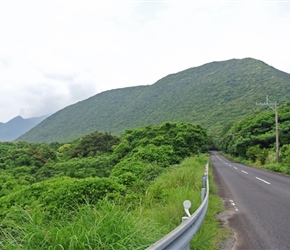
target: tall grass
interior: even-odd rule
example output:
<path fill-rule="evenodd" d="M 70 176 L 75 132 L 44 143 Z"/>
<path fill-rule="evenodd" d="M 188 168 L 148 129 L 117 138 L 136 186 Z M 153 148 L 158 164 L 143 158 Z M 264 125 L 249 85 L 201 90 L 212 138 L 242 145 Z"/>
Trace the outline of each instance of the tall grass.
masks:
<path fill-rule="evenodd" d="M 86 204 L 81 206 L 76 205 L 74 211 L 60 210 L 53 217 L 49 217 L 43 207 L 25 208 L 16 207 L 14 211 L 10 213 L 2 223 L 0 231 L 0 249 L 15 250 L 25 249 L 30 250 L 48 249 L 53 250 L 76 250 L 80 249 L 109 250 L 131 250 L 145 249 L 168 233 L 181 223 L 181 218 L 186 215 L 183 208 L 183 200 L 191 200 L 192 206 L 190 210 L 192 214 L 201 203 L 202 174 L 209 156 L 201 155 L 196 157 L 185 159 L 181 165 L 171 167 L 157 178 L 150 186 L 140 202 L 139 206 L 135 209 L 127 207 L 122 203 L 116 204 L 106 199 L 95 205 Z M 215 216 L 222 208 L 220 199 L 215 196 L 214 187 L 211 180 L 210 202 L 206 218 L 199 232 L 193 239 L 191 249 L 218 249 L 218 244 L 222 240 L 221 233 L 223 233 L 219 227 L 219 223 Z"/>
<path fill-rule="evenodd" d="M 43 249 L 58 250 L 95 249 L 93 250 L 104 249 L 144 249 L 153 241 L 158 240 L 158 237 L 162 237 L 162 232 L 156 232 L 153 221 L 145 220 L 133 211 L 128 211 L 118 206 L 107 200 L 105 200 L 95 206 L 85 205 L 78 207 L 73 214 L 66 212 L 48 221 L 44 211 L 28 211 L 20 208 L 17 213 L 21 214 L 22 219 L 15 221 L 10 221 L 10 228 L 1 229 L 1 249 L 14 250 L 20 249 L 35 250 Z"/>
<path fill-rule="evenodd" d="M 154 205 L 148 207 L 144 212 L 144 216 L 154 220 L 159 225 L 166 229 L 168 233 L 180 224 L 183 216 L 186 216 L 183 207 L 183 200 L 190 200 L 192 204 L 190 211 L 192 213 L 200 206 L 201 202 L 202 174 L 204 174 L 205 166 L 209 156 L 203 155 L 195 157 L 186 159 L 181 165 L 173 167 L 158 177 L 148 191 L 147 202 L 151 201 Z M 191 242 L 191 249 L 199 250 L 218 249 L 220 244 L 230 235 L 221 225 L 216 215 L 224 209 L 221 199 L 216 194 L 216 188 L 213 182 L 211 169 L 209 169 L 210 187 L 210 199 L 207 213 L 204 221 L 200 229 Z M 155 199 L 160 200 L 160 202 L 152 202 Z"/>
<path fill-rule="evenodd" d="M 193 211 L 200 205 L 201 199 L 200 191 L 202 187 L 202 176 L 205 169 L 206 159 L 205 157 L 200 165 L 200 158 L 196 159 L 188 158 L 180 165 L 172 167 L 158 177 L 153 184 L 149 187 L 147 195 L 145 198 L 145 205 L 144 216 L 151 218 L 153 218 L 156 223 L 167 227 L 168 232 L 175 228 L 175 227 L 181 223 L 181 218 L 186 215 L 183 208 L 183 204 L 184 200 L 190 200 L 192 204 L 191 210 Z"/>

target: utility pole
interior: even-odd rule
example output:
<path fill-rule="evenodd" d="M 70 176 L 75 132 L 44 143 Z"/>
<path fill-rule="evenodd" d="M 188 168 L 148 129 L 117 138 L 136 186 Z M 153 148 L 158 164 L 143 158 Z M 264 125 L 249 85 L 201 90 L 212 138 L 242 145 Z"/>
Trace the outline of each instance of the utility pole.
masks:
<path fill-rule="evenodd" d="M 265 105 L 269 107 L 270 108 L 275 111 L 275 116 L 276 132 L 276 162 L 279 163 L 279 142 L 278 125 L 278 108 L 277 110 L 278 103 L 275 101 L 274 103 L 270 103 L 268 98 L 268 94 L 266 97 L 266 102 L 262 103 L 256 103 L 256 105 Z M 274 105 L 274 109 L 273 107 Z"/>

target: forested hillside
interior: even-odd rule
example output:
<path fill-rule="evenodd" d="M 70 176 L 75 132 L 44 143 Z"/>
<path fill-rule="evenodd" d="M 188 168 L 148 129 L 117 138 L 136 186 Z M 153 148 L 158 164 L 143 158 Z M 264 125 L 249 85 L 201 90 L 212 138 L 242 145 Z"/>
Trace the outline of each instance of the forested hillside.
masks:
<path fill-rule="evenodd" d="M 276 135 L 275 112 L 272 110 L 266 110 L 258 114 L 246 116 L 244 119 L 234 124 L 224 136 L 220 139 L 220 146 L 223 151 L 235 157 L 240 158 L 237 160 L 246 160 L 250 164 L 261 165 L 272 170 L 285 173 L 286 174 L 290 174 L 290 117 L 290 102 L 283 105 L 278 108 L 278 116 L 279 160 L 279 164 L 277 164 L 276 153 Z"/>
<path fill-rule="evenodd" d="M 96 95 L 88 99 L 65 108 L 51 116 L 21 137 L 17 140 L 37 142 L 69 141 L 97 130 L 101 132 L 108 132 L 116 135 L 120 134 L 126 129 L 153 124 L 160 124 L 166 121 L 181 121 L 199 124 L 207 128 L 211 135 L 218 137 L 232 125 L 246 115 L 260 112 L 264 107 L 254 105 L 258 102 L 264 101 L 267 95 L 272 99 L 282 104 L 290 100 L 290 75 L 274 68 L 261 61 L 249 58 L 217 62 L 213 62 L 166 76 L 152 85 L 111 90 Z"/>
<path fill-rule="evenodd" d="M 207 150 L 209 141 L 206 131 L 203 127 L 185 123 L 164 123 L 157 126 L 149 126 L 128 130 L 119 137 L 104 133 L 94 132 L 69 143 L 50 143 L 4 142 L 0 144 L 0 242 L 3 249 L 142 249 L 152 244 L 179 224 L 183 211 L 180 207 L 186 196 L 195 199 L 194 205 L 195 209 L 200 202 L 201 179 L 208 156 L 201 154 Z M 201 245 L 211 249 L 216 242 L 217 223 L 213 224 L 214 212 L 208 221 L 216 228 L 209 232 L 212 240 L 201 240 Z M 163 174 L 167 174 L 160 181 L 154 181 Z M 188 162 L 183 163 L 186 157 Z M 216 211 L 218 205 L 214 205 Z"/>

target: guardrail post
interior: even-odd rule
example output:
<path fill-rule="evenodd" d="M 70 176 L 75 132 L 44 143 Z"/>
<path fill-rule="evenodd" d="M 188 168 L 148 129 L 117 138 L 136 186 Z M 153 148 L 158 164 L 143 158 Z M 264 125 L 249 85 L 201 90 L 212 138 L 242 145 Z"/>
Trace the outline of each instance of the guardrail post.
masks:
<path fill-rule="evenodd" d="M 188 216 L 186 216 L 182 217 L 182 222 L 186 221 L 190 216 L 191 216 L 189 212 L 189 208 L 191 207 L 191 202 L 189 200 L 185 200 L 183 203 L 184 208 L 185 212 Z M 185 250 L 190 250 L 190 242 L 182 249 Z"/>
<path fill-rule="evenodd" d="M 183 250 L 190 250 L 190 242 L 182 249 Z M 182 217 L 182 222 L 186 221 L 189 217 L 185 216 L 186 217 Z"/>
<path fill-rule="evenodd" d="M 201 201 L 203 201 L 206 195 L 206 188 L 202 188 L 201 191 Z"/>
<path fill-rule="evenodd" d="M 206 187 L 207 175 L 203 175 L 202 178 L 203 187 Z"/>

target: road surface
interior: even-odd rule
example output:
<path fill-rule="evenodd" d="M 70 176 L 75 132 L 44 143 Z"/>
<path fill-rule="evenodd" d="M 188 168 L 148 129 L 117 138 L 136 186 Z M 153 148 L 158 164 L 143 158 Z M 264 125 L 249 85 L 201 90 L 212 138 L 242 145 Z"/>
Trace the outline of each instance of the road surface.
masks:
<path fill-rule="evenodd" d="M 224 200 L 226 205 L 230 211 L 229 225 L 235 233 L 236 242 L 233 249 L 240 250 L 257 250 L 261 249 L 270 250 L 279 250 L 290 249 L 290 178 L 286 176 L 261 169 L 255 168 L 232 162 L 221 155 L 217 152 L 213 151 L 210 156 L 214 174 L 214 178 L 219 188 L 219 194 Z"/>

